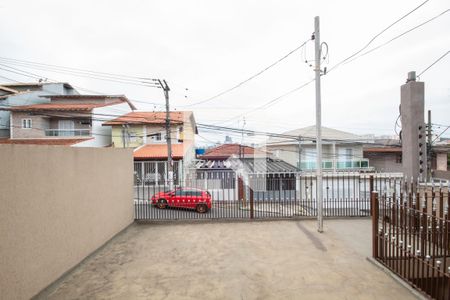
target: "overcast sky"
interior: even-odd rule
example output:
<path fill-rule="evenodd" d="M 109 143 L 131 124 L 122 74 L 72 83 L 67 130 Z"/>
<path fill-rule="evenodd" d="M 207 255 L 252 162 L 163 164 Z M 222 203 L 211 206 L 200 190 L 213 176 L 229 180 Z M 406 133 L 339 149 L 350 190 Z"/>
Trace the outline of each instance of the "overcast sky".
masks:
<path fill-rule="evenodd" d="M 0 56 L 51 64 L 108 72 L 166 79 L 171 88 L 171 107 L 180 110 L 193 109 L 197 122 L 235 127 L 243 127 L 243 117 L 225 122 L 281 95 L 314 78 L 313 70 L 304 60 L 314 58 L 314 43 L 309 41 L 304 50 L 297 52 L 268 71 L 235 90 L 207 103 L 186 108 L 181 106 L 209 98 L 245 79 L 274 62 L 309 38 L 314 30 L 314 18 L 317 14 L 321 19 L 321 39 L 330 46 L 328 68 L 361 48 L 377 33 L 423 1 L 200 1 L 80 1 L 14 1 L 0 1 Z M 394 125 L 400 101 L 400 87 L 405 81 L 408 70 L 421 71 L 450 49 L 450 12 L 384 47 L 339 68 L 322 78 L 322 91 L 323 125 L 359 134 L 394 134 Z M 245 114 L 245 129 L 282 132 L 315 124 L 315 113 L 314 83 L 287 96 L 266 109 Z M 450 125 L 450 54 L 421 77 L 426 84 L 426 109 L 432 109 L 433 123 Z M 25 69 L 40 75 L 109 94 L 124 94 L 133 99 L 164 104 L 164 98 L 160 89 L 121 84 L 36 70 Z M 374 47 L 449 8 L 449 0 L 432 0 L 372 42 Z M 33 79 L 0 70 L 0 75 L 22 81 L 29 81 Z M 222 140 L 223 136 L 200 131 L 200 139 Z M 135 103 L 140 109 L 153 110 L 155 105 Z"/>

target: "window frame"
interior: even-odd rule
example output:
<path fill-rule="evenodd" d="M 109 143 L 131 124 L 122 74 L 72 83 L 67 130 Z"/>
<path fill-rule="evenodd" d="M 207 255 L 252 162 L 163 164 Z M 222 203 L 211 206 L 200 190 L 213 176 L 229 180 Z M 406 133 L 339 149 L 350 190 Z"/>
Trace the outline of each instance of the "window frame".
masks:
<path fill-rule="evenodd" d="M 28 118 L 26 119 L 21 119 L 22 129 L 32 129 L 32 119 Z"/>

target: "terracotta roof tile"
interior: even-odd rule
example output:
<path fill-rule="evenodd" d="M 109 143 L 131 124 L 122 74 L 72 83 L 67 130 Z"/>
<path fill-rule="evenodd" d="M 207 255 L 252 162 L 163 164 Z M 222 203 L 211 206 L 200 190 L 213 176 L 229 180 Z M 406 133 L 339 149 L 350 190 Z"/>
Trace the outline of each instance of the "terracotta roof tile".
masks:
<path fill-rule="evenodd" d="M 165 124 L 166 114 L 165 112 L 131 112 L 117 118 L 104 123 L 103 125 L 109 126 L 113 125 L 132 124 Z M 171 111 L 170 114 L 171 123 L 178 124 L 183 124 L 184 120 L 186 114 L 190 114 L 192 112 L 176 111 Z"/>
<path fill-rule="evenodd" d="M 234 155 L 239 156 L 241 152 L 244 156 L 263 155 L 269 155 L 264 152 L 249 146 L 247 146 L 236 144 L 224 144 L 217 147 L 207 150 L 205 154 L 200 157 L 203 159 L 226 159 Z"/>
<path fill-rule="evenodd" d="M 15 106 L 7 108 L 0 108 L 0 110 L 19 111 L 89 111 L 95 108 L 107 106 L 113 104 L 111 103 L 106 104 L 104 103 L 100 104 L 96 103 L 71 104 L 51 103 L 42 103 L 44 104 L 39 104 L 20 106 Z M 118 103 L 113 103 L 116 104 Z"/>
<path fill-rule="evenodd" d="M 134 152 L 134 157 L 136 160 L 151 159 L 167 159 L 167 144 L 148 144 L 138 148 Z M 172 157 L 175 159 L 182 159 L 185 153 L 189 146 L 185 144 L 172 144 Z"/>
<path fill-rule="evenodd" d="M 82 142 L 93 139 L 92 137 L 88 138 L 74 138 L 58 139 L 54 138 L 42 139 L 0 139 L 0 144 L 17 144 L 38 145 L 54 145 L 69 146 Z"/>

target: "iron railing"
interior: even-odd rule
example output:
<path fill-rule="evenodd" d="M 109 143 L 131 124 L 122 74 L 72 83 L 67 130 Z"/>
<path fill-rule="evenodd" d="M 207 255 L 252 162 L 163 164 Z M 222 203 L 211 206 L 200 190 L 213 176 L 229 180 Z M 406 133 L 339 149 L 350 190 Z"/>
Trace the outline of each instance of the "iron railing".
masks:
<path fill-rule="evenodd" d="M 45 131 L 45 135 L 48 136 L 68 137 L 69 136 L 90 136 L 91 134 L 91 130 L 89 129 L 46 129 Z"/>
<path fill-rule="evenodd" d="M 211 195 L 211 207 L 207 213 L 197 213 L 192 205 L 199 199 L 189 197 L 174 199 L 174 201 L 186 200 L 187 205 L 182 202 L 171 202 L 163 209 L 157 207 L 156 203 L 152 203 L 152 197 L 165 191 L 170 192 L 166 180 L 150 181 L 135 180 L 135 218 L 139 220 L 145 219 L 154 220 L 197 219 L 254 219 L 310 217 L 317 217 L 317 185 L 315 173 L 274 173 L 240 174 L 233 171 L 221 170 L 208 171 L 198 170 L 177 179 L 172 190 L 192 188 L 207 192 Z M 323 211 L 325 217 L 362 217 L 370 215 L 370 191 L 376 187 L 380 189 L 399 189 L 390 181 L 398 175 L 390 174 L 370 174 L 351 172 L 325 173 L 323 177 Z M 152 173 L 159 174 L 153 169 L 143 172 L 139 169 L 142 174 Z M 161 174 L 162 179 L 166 176 Z M 190 206 L 191 210 L 185 207 Z"/>
<path fill-rule="evenodd" d="M 450 299 L 450 233 L 449 229 L 450 223 L 448 211 L 449 203 L 449 191 L 448 186 L 436 186 L 428 184 L 407 183 L 401 181 L 400 190 L 396 192 L 386 191 L 372 193 L 372 204 L 374 208 L 372 217 L 373 235 L 373 257 L 389 269 L 427 296 L 436 299 Z"/>

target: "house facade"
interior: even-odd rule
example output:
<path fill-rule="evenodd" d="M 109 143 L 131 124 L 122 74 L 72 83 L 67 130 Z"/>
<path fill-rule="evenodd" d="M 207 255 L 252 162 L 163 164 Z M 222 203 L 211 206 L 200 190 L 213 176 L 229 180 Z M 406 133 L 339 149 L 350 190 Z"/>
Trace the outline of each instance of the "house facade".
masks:
<path fill-rule="evenodd" d="M 322 145 L 323 163 L 322 168 L 326 171 L 343 171 L 370 170 L 369 160 L 363 157 L 363 146 L 364 138 L 354 134 L 326 127 L 322 127 Z M 316 135 L 316 126 L 306 127 L 282 133 L 287 137 L 273 138 L 268 139 L 266 145 L 261 148 L 274 154 L 274 156 L 283 160 L 290 164 L 298 167 L 303 171 L 316 170 L 316 145 L 315 141 Z"/>
<path fill-rule="evenodd" d="M 399 173 L 403 172 L 402 159 L 402 149 L 400 144 L 395 145 L 375 146 L 369 144 L 364 146 L 363 151 L 364 158 L 368 159 L 370 161 L 370 165 L 374 168 L 375 171 L 384 172 L 395 172 Z"/>
<path fill-rule="evenodd" d="M 41 96 L 48 95 L 77 95 L 80 93 L 68 83 L 52 82 L 44 82 L 40 83 L 26 83 L 4 84 L 0 84 L 0 108 L 2 107 L 7 108 L 11 106 L 20 106 L 36 104 L 49 103 L 51 99 Z M 0 138 L 8 138 L 10 133 L 10 111 L 6 110 L 0 110 Z"/>
<path fill-rule="evenodd" d="M 113 147 L 122 148 L 134 148 L 135 172 L 135 185 L 166 185 L 168 177 L 168 151 L 166 133 L 166 112 L 131 112 L 104 123 L 103 126 L 108 126 L 112 127 L 112 143 Z M 189 111 L 174 111 L 169 113 L 170 119 L 171 145 L 174 174 L 174 183 L 178 184 L 183 175 L 191 168 L 195 159 L 195 136 L 197 133 L 197 128 L 193 112 Z"/>
<path fill-rule="evenodd" d="M 79 147 L 102 147 L 111 146 L 112 142 L 112 128 L 107 126 L 102 126 L 104 122 L 113 119 L 116 115 L 118 111 L 130 111 L 136 109 L 129 100 L 123 95 L 85 95 L 74 94 L 70 95 L 45 95 L 40 97 L 48 99 L 45 103 L 26 105 L 12 106 L 0 109 L 10 112 L 9 138 L 1 141 L 2 143 L 63 145 L 67 145 Z"/>

